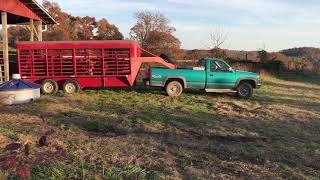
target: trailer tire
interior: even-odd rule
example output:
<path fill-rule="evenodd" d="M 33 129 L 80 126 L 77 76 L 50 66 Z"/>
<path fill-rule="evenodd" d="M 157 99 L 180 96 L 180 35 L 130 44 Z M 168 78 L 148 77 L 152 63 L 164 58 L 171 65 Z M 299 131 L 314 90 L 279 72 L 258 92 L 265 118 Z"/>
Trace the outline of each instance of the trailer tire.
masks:
<path fill-rule="evenodd" d="M 183 87 L 181 83 L 177 81 L 172 81 L 168 83 L 165 88 L 167 95 L 171 97 L 177 97 L 181 95 L 183 91 Z"/>
<path fill-rule="evenodd" d="M 81 88 L 78 82 L 74 80 L 66 80 L 63 85 L 63 89 L 64 93 L 69 94 L 79 93 L 81 89 Z"/>
<path fill-rule="evenodd" d="M 41 84 L 41 93 L 46 95 L 55 94 L 58 92 L 59 88 L 58 84 L 57 83 L 57 82 L 52 79 L 46 79 L 42 81 Z"/>

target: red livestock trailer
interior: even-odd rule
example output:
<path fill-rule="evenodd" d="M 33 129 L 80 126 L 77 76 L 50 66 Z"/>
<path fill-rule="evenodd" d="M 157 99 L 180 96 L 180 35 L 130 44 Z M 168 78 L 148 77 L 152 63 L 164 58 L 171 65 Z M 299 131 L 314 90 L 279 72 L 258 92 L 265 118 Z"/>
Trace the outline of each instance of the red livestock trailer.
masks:
<path fill-rule="evenodd" d="M 141 48 L 137 42 L 133 41 L 62 41 L 60 42 L 20 42 L 17 46 L 19 73 L 24 80 L 36 83 L 41 84 L 41 89 L 44 94 L 49 94 L 56 93 L 60 88 L 67 93 L 74 93 L 80 91 L 80 89 L 88 87 L 125 87 L 134 85 L 140 68 L 143 63 L 158 63 L 173 70 L 176 66 L 153 54 Z M 141 57 L 141 53 L 148 54 L 149 57 Z"/>

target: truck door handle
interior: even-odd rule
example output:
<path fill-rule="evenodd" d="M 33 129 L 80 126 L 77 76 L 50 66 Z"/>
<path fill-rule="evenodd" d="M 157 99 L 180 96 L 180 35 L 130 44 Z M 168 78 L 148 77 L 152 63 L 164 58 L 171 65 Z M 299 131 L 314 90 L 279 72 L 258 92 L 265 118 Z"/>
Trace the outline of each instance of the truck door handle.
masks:
<path fill-rule="evenodd" d="M 211 74 L 210 73 L 210 77 L 213 77 L 215 75 Z"/>

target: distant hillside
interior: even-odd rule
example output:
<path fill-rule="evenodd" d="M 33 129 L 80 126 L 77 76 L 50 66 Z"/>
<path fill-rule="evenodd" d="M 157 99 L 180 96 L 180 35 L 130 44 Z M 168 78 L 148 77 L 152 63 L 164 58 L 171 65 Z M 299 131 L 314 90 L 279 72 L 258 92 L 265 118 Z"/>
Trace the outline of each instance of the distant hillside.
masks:
<path fill-rule="evenodd" d="M 292 57 L 303 57 L 309 60 L 314 60 L 319 61 L 320 59 L 320 50 L 319 48 L 307 47 L 303 47 L 299 48 L 295 48 L 282 50 L 278 52 L 269 52 L 270 55 L 277 55 L 281 54 L 285 56 Z M 247 51 L 229 50 L 225 49 L 224 51 L 225 51 L 227 57 L 233 59 L 245 60 L 256 61 L 260 61 L 256 58 L 258 58 L 258 51 Z M 186 52 L 186 58 L 196 56 L 210 55 L 210 50 L 200 50 L 197 49 L 193 50 L 185 50 Z"/>
<path fill-rule="evenodd" d="M 294 48 L 290 49 L 282 50 L 278 52 L 266 52 L 264 63 L 271 61 L 277 61 L 282 62 L 287 70 L 291 71 L 295 71 L 304 72 L 304 71 L 319 72 L 320 70 L 320 49 L 311 47 L 302 47 L 300 48 Z M 259 55 L 259 51 L 244 51 L 230 50 L 224 49 L 224 58 L 232 62 L 232 61 L 241 62 L 241 61 L 246 62 L 253 62 L 257 63 L 261 62 L 261 58 Z M 183 57 L 182 55 L 181 59 L 191 60 L 194 60 L 206 57 L 213 57 L 212 50 L 184 50 Z"/>
<path fill-rule="evenodd" d="M 302 57 L 306 59 L 307 60 L 314 62 L 320 62 L 320 50 L 319 48 L 307 47 L 301 47 L 303 48 L 298 48 L 286 49 L 279 52 L 289 57 Z"/>

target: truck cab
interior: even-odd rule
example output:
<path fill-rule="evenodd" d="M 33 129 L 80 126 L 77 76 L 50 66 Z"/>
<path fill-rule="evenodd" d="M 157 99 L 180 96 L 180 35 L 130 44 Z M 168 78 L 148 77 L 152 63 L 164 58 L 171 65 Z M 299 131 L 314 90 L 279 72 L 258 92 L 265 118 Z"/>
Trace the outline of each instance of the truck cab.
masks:
<path fill-rule="evenodd" d="M 182 68 L 175 69 L 155 68 L 150 68 L 148 77 L 144 80 L 146 85 L 151 86 L 163 87 L 168 95 L 175 97 L 181 95 L 184 89 L 194 89 L 203 90 L 207 92 L 230 93 L 236 93 L 239 97 L 244 98 L 250 98 L 253 94 L 253 89 L 261 87 L 261 83 L 259 74 L 254 73 L 234 70 L 231 66 L 222 59 L 214 58 L 207 58 L 200 61 L 200 67 Z"/>

